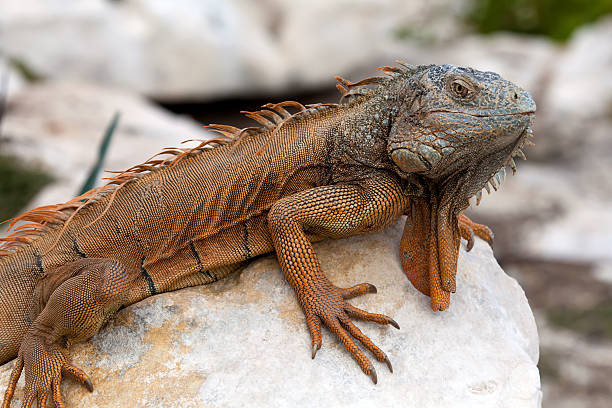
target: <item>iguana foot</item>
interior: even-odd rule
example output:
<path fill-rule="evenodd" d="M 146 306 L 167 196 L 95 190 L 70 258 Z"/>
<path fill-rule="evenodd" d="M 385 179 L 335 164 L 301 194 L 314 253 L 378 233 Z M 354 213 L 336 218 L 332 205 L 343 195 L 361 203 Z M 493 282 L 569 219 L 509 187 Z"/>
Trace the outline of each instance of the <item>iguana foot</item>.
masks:
<path fill-rule="evenodd" d="M 39 335 L 29 332 L 24 338 L 14 367 L 9 381 L 9 385 L 5 394 L 2 408 L 9 408 L 18 381 L 22 371 L 25 367 L 25 383 L 23 408 L 30 408 L 36 400 L 38 408 L 46 408 L 46 402 L 50 394 L 57 408 L 66 407 L 61 398 L 60 385 L 63 374 L 73 377 L 82 384 L 92 393 L 93 386 L 86 373 L 68 362 L 68 354 L 66 348 L 54 343 L 47 342 L 44 335 Z"/>
<path fill-rule="evenodd" d="M 461 237 L 467 241 L 467 245 L 466 250 L 469 251 L 473 248 L 475 235 L 488 242 L 491 247 L 493 246 L 494 235 L 491 229 L 484 225 L 476 223 L 472 221 L 466 216 L 462 214 L 458 218 L 458 224 L 461 236 Z"/>
<path fill-rule="evenodd" d="M 351 322 L 351 318 L 391 325 L 399 329 L 399 325 L 390 317 L 380 314 L 370 313 L 350 305 L 344 300 L 366 293 L 376 293 L 376 289 L 373 285 L 366 283 L 354 286 L 347 289 L 338 288 L 329 283 L 319 286 L 311 292 L 300 298 L 301 303 L 306 316 L 307 325 L 312 339 L 312 358 L 314 358 L 317 352 L 321 347 L 321 323 L 328 327 L 336 337 L 351 354 L 365 374 L 370 376 L 375 384 L 377 383 L 377 375 L 374 367 L 364 353 L 356 344 L 354 339 L 358 340 L 361 344 L 375 356 L 378 361 L 385 362 L 392 373 L 392 366 L 386 354 L 379 348 Z"/>

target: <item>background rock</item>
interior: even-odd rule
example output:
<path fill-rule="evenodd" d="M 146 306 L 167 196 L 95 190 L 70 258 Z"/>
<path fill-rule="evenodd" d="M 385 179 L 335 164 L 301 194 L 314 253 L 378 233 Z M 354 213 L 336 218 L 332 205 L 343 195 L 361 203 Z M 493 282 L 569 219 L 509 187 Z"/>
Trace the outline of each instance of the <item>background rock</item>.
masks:
<path fill-rule="evenodd" d="M 552 110 L 558 110 L 565 115 L 570 114 L 577 115 L 577 119 L 582 119 L 586 120 L 599 117 L 612 115 L 612 78 L 609 74 L 612 67 L 612 49 L 609 44 L 612 39 L 612 15 L 595 23 L 584 26 L 576 31 L 567 45 L 563 54 L 556 63 L 550 79 L 549 90 L 545 103 Z"/>
<path fill-rule="evenodd" d="M 612 77 L 608 74 L 612 69 L 612 17 L 606 17 L 595 23 L 587 25 L 576 31 L 567 44 L 553 61 L 549 62 L 548 74 L 543 82 L 544 91 L 539 94 L 538 105 L 539 110 L 537 129 L 541 136 L 539 145 L 535 152 L 538 157 L 551 159 L 555 156 L 565 159 L 593 161 L 593 154 L 606 161 L 612 153 L 612 145 L 609 141 L 610 129 L 612 125 Z"/>
<path fill-rule="evenodd" d="M 400 33 L 408 31 L 429 40 L 452 37 L 461 29 L 455 12 L 465 3 L 446 0 L 405 2 L 400 0 L 368 1 L 363 2 L 314 0 L 289 2 L 278 0 L 252 2 L 237 0 L 200 0 L 156 1 L 126 0 L 118 2 L 93 0 L 76 4 L 69 0 L 16 2 L 12 0 L 0 0 L 0 52 L 21 63 L 44 78 L 87 81 L 122 87 L 164 100 L 203 98 L 232 94 L 244 95 L 264 91 L 270 93 L 290 88 L 311 86 L 329 82 L 334 74 L 355 70 L 381 57 L 390 44 L 402 41 Z"/>
<path fill-rule="evenodd" d="M 96 160 L 101 139 L 114 114 L 120 111 L 121 117 L 111 143 L 103 169 L 114 170 L 124 170 L 138 163 L 142 163 L 165 147 L 179 145 L 183 140 L 209 138 L 202 126 L 185 117 L 179 117 L 155 106 L 140 96 L 121 90 L 81 83 L 49 82 L 25 87 L 8 99 L 7 111 L 2 126 L 2 139 L 0 143 L 0 151 L 16 155 L 24 160 L 36 163 L 55 177 L 57 181 L 42 192 L 30 206 L 35 206 L 68 201 L 77 194 Z"/>
<path fill-rule="evenodd" d="M 472 253 L 461 251 L 457 294 L 453 295 L 450 310 L 440 313 L 431 312 L 428 299 L 411 286 L 401 270 L 397 254 L 402 222 L 382 233 L 316 244 L 323 268 L 334 283 L 344 287 L 367 280 L 377 286 L 378 294 L 355 299 L 353 305 L 394 316 L 402 330 L 362 322 L 357 324 L 390 356 L 395 373 L 391 374 L 383 364 L 374 361 L 379 381 L 375 387 L 338 343 L 325 329 L 322 348 L 313 362 L 310 358 L 310 340 L 300 308 L 291 289 L 284 279 L 274 258 L 266 257 L 253 263 L 243 272 L 206 287 L 198 287 L 156 296 L 126 309 L 90 342 L 74 347 L 73 361 L 90 374 L 96 389 L 92 395 L 73 382 L 66 380 L 64 388 L 67 406 L 110 407 L 121 406 L 174 407 L 302 406 L 307 407 L 336 406 L 503 407 L 539 407 L 541 396 L 538 368 L 538 339 L 535 323 L 522 289 L 499 268 L 486 244 L 478 239 Z M 0 384 L 6 384 L 12 363 L 0 368 Z M 16 399 L 22 398 L 23 378 L 16 393 Z"/>

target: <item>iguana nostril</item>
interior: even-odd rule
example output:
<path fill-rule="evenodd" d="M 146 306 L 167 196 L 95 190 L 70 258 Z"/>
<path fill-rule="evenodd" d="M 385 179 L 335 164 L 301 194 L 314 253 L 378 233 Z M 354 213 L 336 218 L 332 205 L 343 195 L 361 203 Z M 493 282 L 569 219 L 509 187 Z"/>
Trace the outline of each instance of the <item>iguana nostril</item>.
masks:
<path fill-rule="evenodd" d="M 515 101 L 518 101 L 518 95 L 515 91 L 513 97 Z"/>

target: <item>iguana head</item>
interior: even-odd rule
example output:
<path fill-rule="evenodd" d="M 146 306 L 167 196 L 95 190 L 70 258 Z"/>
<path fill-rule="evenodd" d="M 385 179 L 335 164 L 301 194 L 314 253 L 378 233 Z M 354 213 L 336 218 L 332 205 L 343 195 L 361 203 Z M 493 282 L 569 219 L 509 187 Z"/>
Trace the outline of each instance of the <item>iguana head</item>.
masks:
<path fill-rule="evenodd" d="M 458 172 L 471 172 L 472 195 L 481 189 L 505 165 L 513 165 L 512 154 L 523 154 L 519 150 L 528 135 L 536 108 L 535 103 L 529 93 L 494 73 L 447 65 L 425 67 L 415 70 L 414 74 L 406 76 L 409 83 L 409 94 L 393 121 L 389 136 L 388 151 L 401 176 L 418 175 L 425 179 L 440 181 Z"/>
<path fill-rule="evenodd" d="M 480 202 L 481 190 L 491 184 L 496 189 L 507 164 L 515 171 L 514 154 L 524 157 L 521 149 L 531 136 L 530 127 L 537 107 L 529 93 L 494 73 L 447 65 L 408 67 L 394 75 L 397 94 L 403 95 L 392 109 L 387 150 L 398 174 L 410 185 L 414 198 L 406 212 L 405 255 L 411 262 L 403 262 L 404 270 L 417 289 L 431 296 L 432 309 L 442 310 L 449 306 L 451 292 L 455 292 L 456 282 L 455 277 L 460 239 L 457 215 L 469 205 L 469 199 L 476 194 Z"/>

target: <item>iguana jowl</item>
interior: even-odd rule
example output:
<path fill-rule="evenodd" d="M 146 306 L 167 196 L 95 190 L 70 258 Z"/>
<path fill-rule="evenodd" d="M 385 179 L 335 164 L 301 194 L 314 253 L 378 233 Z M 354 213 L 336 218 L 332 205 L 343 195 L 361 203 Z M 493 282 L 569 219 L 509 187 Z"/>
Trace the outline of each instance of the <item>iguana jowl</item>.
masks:
<path fill-rule="evenodd" d="M 263 111 L 246 113 L 263 127 L 240 129 L 221 125 L 210 126 L 223 136 L 190 149 L 166 149 L 164 154 L 116 175 L 109 185 L 91 191 L 64 204 L 35 208 L 12 221 L 30 221 L 5 239 L 0 249 L 0 364 L 17 357 L 2 407 L 9 407 L 18 378 L 25 368 L 25 406 L 44 405 L 49 396 L 61 407 L 60 381 L 63 375 L 71 375 L 92 389 L 86 373 L 69 363 L 68 344 L 90 338 L 118 309 L 158 293 L 215 281 L 242 267 L 248 259 L 274 250 L 304 312 L 312 340 L 312 357 L 321 346 L 321 325 L 327 326 L 357 361 L 362 370 L 376 382 L 376 371 L 355 340 L 392 369 L 387 356 L 353 324 L 351 318 L 399 326 L 389 317 L 357 309 L 345 300 L 376 290 L 367 282 L 345 289 L 336 287 L 324 276 L 311 242 L 326 238 L 338 238 L 382 229 L 404 214 L 408 215 L 400 247 L 403 269 L 416 288 L 430 297 L 433 310 L 445 310 L 456 287 L 455 276 L 461 236 L 471 243 L 474 234 L 490 240 L 490 231 L 461 215 L 469 199 L 491 185 L 507 164 L 514 168 L 513 158 L 531 138 L 530 127 L 536 108 L 530 94 L 495 74 L 447 65 L 402 66 L 381 68 L 388 76 L 369 78 L 353 83 L 338 77 L 343 103 L 305 106 L 293 101 L 266 105 Z"/>

